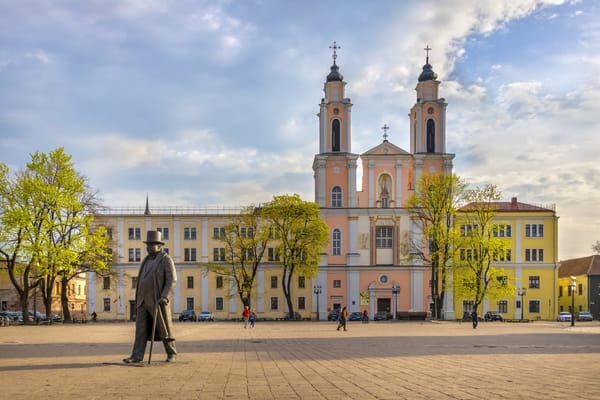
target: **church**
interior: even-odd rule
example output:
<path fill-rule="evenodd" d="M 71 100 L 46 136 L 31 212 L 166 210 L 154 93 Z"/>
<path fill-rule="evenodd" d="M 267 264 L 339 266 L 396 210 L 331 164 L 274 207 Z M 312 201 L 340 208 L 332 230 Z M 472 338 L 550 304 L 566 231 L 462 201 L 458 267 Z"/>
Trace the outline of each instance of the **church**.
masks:
<path fill-rule="evenodd" d="M 431 312 L 431 267 L 411 246 L 421 233 L 407 203 L 415 190 L 416 183 L 423 173 L 452 174 L 455 155 L 446 151 L 446 100 L 440 96 L 440 83 L 427 55 L 417 80 L 415 102 L 408 114 L 410 122 L 410 149 L 405 150 L 390 142 L 385 124 L 382 142 L 360 154 L 352 152 L 352 101 L 346 94 L 346 83 L 337 63 L 337 44 L 333 42 L 333 61 L 324 83 L 324 94 L 319 105 L 318 153 L 313 160 L 315 202 L 320 206 L 321 214 L 329 228 L 329 246 L 323 252 L 317 277 L 310 280 L 298 276 L 292 290 L 296 309 L 303 318 L 325 320 L 330 311 L 346 306 L 349 312 L 367 312 L 372 319 L 376 314 L 392 319 L 425 318 Z M 159 229 L 176 266 L 178 280 L 172 310 L 175 316 L 187 309 L 213 311 L 216 319 L 238 318 L 243 307 L 231 284 L 211 271 L 210 264 L 224 262 L 224 249 L 218 235 L 237 211 L 231 210 L 148 208 L 140 210 L 109 208 L 96 215 L 96 223 L 107 228 L 114 257 L 110 275 L 100 276 L 93 273 L 88 276 L 88 310 L 97 312 L 101 319 L 134 319 L 136 274 L 144 251 L 143 239 L 147 230 Z M 501 266 L 520 294 L 526 291 L 526 298 L 516 295 L 484 303 L 481 312 L 498 311 L 507 318 L 554 319 L 557 312 L 557 217 L 553 207 L 540 207 L 518 202 L 515 197 L 509 202 L 498 202 L 497 221 L 504 226 L 511 226 L 504 232 L 511 245 L 510 256 L 503 260 Z M 287 312 L 274 252 L 270 251 L 258 271 L 252 303 L 259 318 L 279 319 Z M 472 300 L 455 298 L 449 289 L 442 312 L 443 319 L 455 319 L 470 311 Z M 357 169 L 360 161 L 362 170 L 361 188 L 357 188 Z"/>

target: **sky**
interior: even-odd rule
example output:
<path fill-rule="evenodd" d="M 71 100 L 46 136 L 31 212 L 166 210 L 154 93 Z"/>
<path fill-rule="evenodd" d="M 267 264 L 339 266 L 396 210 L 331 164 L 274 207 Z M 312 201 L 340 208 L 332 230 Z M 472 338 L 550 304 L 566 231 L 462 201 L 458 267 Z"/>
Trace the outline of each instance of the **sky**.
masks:
<path fill-rule="evenodd" d="M 190 207 L 243 206 L 269 201 L 276 195 L 298 193 L 306 200 L 314 200 L 313 159 L 318 150 L 318 113 L 325 80 L 332 62 L 331 43 L 339 45 L 337 62 L 347 84 L 346 96 L 352 99 L 352 152 L 361 154 L 382 142 L 382 125 L 389 125 L 389 141 L 409 151 L 409 111 L 416 100 L 415 87 L 425 59 L 425 46 L 430 45 L 429 59 L 441 83 L 439 95 L 447 100 L 447 152 L 455 153 L 454 172 L 473 186 L 496 184 L 505 202 L 516 196 L 520 202 L 555 207 L 559 218 L 559 260 L 587 256 L 600 235 L 600 4 L 592 0 L 447 0 L 443 1 L 213 0 L 88 0 L 84 1 L 0 0 L 0 160 L 13 171 L 23 169 L 34 151 L 49 152 L 61 146 L 72 156 L 76 167 L 107 207 L 144 207 L 147 194 L 152 207 Z"/>

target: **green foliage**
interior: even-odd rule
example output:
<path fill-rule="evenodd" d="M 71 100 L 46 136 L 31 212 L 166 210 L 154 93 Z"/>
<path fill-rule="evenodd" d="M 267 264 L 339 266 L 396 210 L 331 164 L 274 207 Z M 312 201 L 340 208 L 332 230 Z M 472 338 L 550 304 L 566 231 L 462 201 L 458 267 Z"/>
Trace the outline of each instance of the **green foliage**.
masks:
<path fill-rule="evenodd" d="M 282 279 L 282 287 L 287 301 L 289 313 L 293 313 L 293 305 L 291 297 L 292 276 L 300 275 L 310 278 L 316 276 L 321 255 L 328 242 L 328 224 L 321 218 L 319 207 L 316 203 L 303 201 L 298 194 L 274 196 L 273 200 L 262 207 L 262 215 L 274 231 L 279 241 L 277 246 L 281 259 L 281 266 L 283 270 Z"/>
<path fill-rule="evenodd" d="M 2 185 L 0 192 L 0 224 L 1 228 L 0 241 L 0 261 L 5 263 L 13 284 L 19 294 L 24 312 L 26 311 L 28 293 L 34 287 L 41 286 L 47 313 L 50 313 L 52 290 L 57 277 L 64 276 L 70 279 L 78 273 L 92 269 L 98 270 L 107 268 L 106 262 L 110 256 L 106 252 L 106 237 L 102 229 L 91 233 L 92 213 L 96 205 L 95 194 L 88 189 L 84 178 L 77 173 L 70 156 L 65 153 L 63 148 L 59 148 L 47 154 L 38 152 L 33 153 L 25 169 L 18 172 L 11 176 L 8 168 L 2 164 L 0 168 L 0 181 Z"/>
<path fill-rule="evenodd" d="M 510 244 L 507 239 L 493 236 L 495 225 L 493 221 L 497 207 L 495 202 L 500 198 L 500 193 L 494 185 L 488 185 L 482 188 L 467 189 L 465 198 L 469 203 L 458 211 L 456 223 L 461 233 L 455 245 L 454 257 L 454 290 L 455 296 L 473 300 L 475 309 L 486 299 L 494 300 L 503 295 L 514 293 L 514 286 L 504 279 L 504 270 L 494 265 L 510 250 Z"/>
<path fill-rule="evenodd" d="M 412 253 L 420 254 L 422 258 L 432 264 L 432 297 L 436 306 L 434 317 L 439 317 L 443 307 L 444 297 L 447 288 L 446 279 L 451 264 L 453 244 L 456 240 L 457 234 L 452 223 L 455 216 L 457 208 L 464 200 L 466 184 L 457 175 L 430 174 L 423 173 L 417 182 L 416 191 L 409 200 L 408 206 L 413 208 L 421 229 L 421 236 L 416 236 L 417 242 L 411 243 Z"/>
<path fill-rule="evenodd" d="M 251 306 L 251 297 L 258 269 L 269 242 L 269 225 L 262 220 L 260 210 L 253 205 L 249 205 L 224 228 L 224 235 L 220 238 L 225 246 L 225 253 L 226 265 L 214 263 L 210 266 L 213 271 L 223 276 L 228 284 L 233 282 L 241 301 L 244 305 Z"/>

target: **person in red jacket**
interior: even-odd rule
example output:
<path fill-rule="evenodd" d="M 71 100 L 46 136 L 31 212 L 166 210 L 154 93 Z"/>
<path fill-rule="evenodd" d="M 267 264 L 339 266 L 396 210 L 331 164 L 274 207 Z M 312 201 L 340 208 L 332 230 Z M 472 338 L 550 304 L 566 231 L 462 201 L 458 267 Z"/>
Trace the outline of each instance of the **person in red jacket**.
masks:
<path fill-rule="evenodd" d="M 247 326 L 249 319 L 250 314 L 249 307 L 247 306 L 245 306 L 243 313 L 244 328 L 247 328 Z"/>

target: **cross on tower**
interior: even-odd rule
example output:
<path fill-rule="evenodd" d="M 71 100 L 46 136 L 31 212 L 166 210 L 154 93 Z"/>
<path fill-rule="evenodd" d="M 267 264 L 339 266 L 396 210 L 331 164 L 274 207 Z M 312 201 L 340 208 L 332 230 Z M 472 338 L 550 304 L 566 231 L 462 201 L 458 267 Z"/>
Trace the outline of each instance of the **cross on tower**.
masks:
<path fill-rule="evenodd" d="M 428 54 L 430 50 L 432 50 L 428 45 L 427 43 L 426 48 L 423 49 L 426 51 L 426 64 L 429 64 L 428 58 Z"/>
<path fill-rule="evenodd" d="M 387 131 L 389 130 L 389 126 L 388 128 L 387 124 L 383 124 L 385 125 L 380 128 L 384 131 L 383 137 L 385 142 L 386 140 L 387 142 L 388 136 Z"/>
<path fill-rule="evenodd" d="M 337 54 L 336 51 L 337 49 L 341 49 L 341 47 L 337 45 L 336 41 L 334 41 L 331 47 L 330 45 L 329 48 L 333 50 L 333 54 L 332 56 L 333 60 L 333 64 L 336 65 Z"/>

